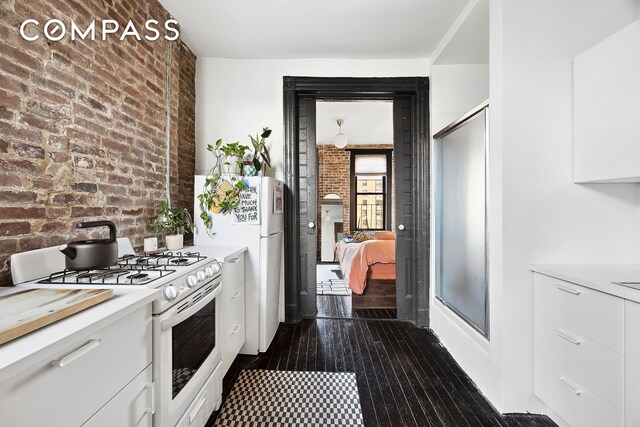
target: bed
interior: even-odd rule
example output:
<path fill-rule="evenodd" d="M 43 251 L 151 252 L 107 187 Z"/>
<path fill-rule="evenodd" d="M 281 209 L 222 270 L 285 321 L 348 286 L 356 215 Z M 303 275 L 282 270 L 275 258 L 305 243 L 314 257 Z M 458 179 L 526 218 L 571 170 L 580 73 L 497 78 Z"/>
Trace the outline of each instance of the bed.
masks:
<path fill-rule="evenodd" d="M 340 269 L 352 292 L 352 308 L 396 308 L 396 293 L 395 288 L 396 270 L 395 247 L 395 232 L 377 232 L 374 239 L 359 243 L 347 243 L 343 241 L 338 242 L 335 247 L 335 256 L 340 265 Z"/>

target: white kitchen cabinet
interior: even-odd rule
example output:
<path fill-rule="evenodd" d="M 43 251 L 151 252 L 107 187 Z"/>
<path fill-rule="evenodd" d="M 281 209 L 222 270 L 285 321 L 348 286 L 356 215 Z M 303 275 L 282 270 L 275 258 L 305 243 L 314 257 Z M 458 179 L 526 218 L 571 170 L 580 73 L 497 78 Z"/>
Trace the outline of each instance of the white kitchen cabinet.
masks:
<path fill-rule="evenodd" d="M 238 354 L 245 342 L 246 333 L 245 328 L 246 323 L 245 318 L 245 257 L 243 252 L 241 254 L 225 259 L 222 266 L 222 289 L 219 297 L 221 310 L 221 335 L 220 339 L 222 354 L 222 375 L 224 376 Z"/>
<path fill-rule="evenodd" d="M 51 427 L 81 426 L 102 409 L 115 412 L 134 413 L 126 409 L 131 405 L 139 405 L 135 392 L 143 392 L 141 382 L 151 383 L 149 376 L 139 377 L 142 373 L 147 372 L 152 360 L 151 335 L 151 304 L 147 305 L 92 333 L 78 336 L 75 340 L 52 357 L 43 358 L 0 384 L 0 425 L 15 427 L 45 425 Z M 145 416 L 140 419 L 118 418 L 125 421 L 109 424 L 121 426 L 141 426 L 150 418 Z M 98 417 L 93 425 L 106 425 L 98 422 L 103 418 Z M 134 380 L 134 388 L 127 387 Z"/>
<path fill-rule="evenodd" d="M 636 427 L 640 425 L 640 410 L 637 403 L 640 398 L 640 333 L 640 304 L 584 286 L 554 277 L 534 273 L 534 393 L 569 425 L 583 427 L 617 426 Z"/>
<path fill-rule="evenodd" d="M 637 116 L 640 106 L 640 19 L 574 58 L 574 119 L 573 166 L 574 182 L 582 183 L 593 182 L 640 182 L 640 121 Z"/>
<path fill-rule="evenodd" d="M 83 425 L 83 427 L 104 427 L 121 426 L 152 427 L 153 413 L 155 410 L 155 397 L 153 379 L 153 370 L 151 364 Z"/>
<path fill-rule="evenodd" d="M 627 300 L 625 303 L 625 325 L 627 325 L 625 337 L 625 426 L 640 426 L 640 304 Z"/>

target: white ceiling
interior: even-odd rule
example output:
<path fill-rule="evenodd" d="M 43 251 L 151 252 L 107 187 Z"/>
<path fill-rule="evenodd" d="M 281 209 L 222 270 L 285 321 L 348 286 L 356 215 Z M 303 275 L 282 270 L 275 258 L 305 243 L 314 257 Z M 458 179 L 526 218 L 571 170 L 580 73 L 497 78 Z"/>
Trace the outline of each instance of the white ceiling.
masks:
<path fill-rule="evenodd" d="M 447 44 L 445 48 L 434 61 L 434 65 L 459 64 L 489 64 L 489 0 L 479 0 L 475 7 L 471 10 L 464 21 Z"/>
<path fill-rule="evenodd" d="M 364 102 L 318 102 L 316 106 L 316 144 L 333 144 L 333 139 L 338 132 L 337 119 L 343 119 L 342 131 L 347 136 L 349 145 L 356 144 L 393 144 L 393 104 L 389 101 L 368 101 Z"/>
<path fill-rule="evenodd" d="M 268 0 L 188 0 L 160 0 L 160 2 L 180 23 L 181 37 L 197 56 L 231 58 L 264 59 L 317 58 L 383 59 L 414 58 L 425 58 L 429 56 L 469 0 Z"/>

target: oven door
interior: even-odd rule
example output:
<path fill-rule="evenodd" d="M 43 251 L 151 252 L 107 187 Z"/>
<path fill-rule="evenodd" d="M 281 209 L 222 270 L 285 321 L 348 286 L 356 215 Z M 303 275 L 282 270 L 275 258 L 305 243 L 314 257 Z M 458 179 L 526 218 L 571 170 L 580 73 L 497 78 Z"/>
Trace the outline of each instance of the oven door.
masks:
<path fill-rule="evenodd" d="M 210 284 L 205 284 L 186 301 L 180 301 L 166 312 L 154 316 L 153 323 L 154 342 L 153 347 L 154 378 L 158 392 L 158 409 L 154 418 L 154 426 L 174 426 L 193 401 L 205 382 L 221 361 L 219 315 L 217 296 L 221 288 L 218 279 L 211 284 L 217 285 L 211 290 Z M 191 302 L 185 307 L 187 301 Z"/>

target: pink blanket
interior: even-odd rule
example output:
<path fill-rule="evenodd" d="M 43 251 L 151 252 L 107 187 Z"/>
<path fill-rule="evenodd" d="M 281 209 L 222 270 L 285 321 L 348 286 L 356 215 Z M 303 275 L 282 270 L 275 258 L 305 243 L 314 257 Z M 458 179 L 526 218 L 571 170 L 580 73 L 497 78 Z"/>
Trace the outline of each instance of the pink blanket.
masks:
<path fill-rule="evenodd" d="M 336 246 L 336 255 L 341 267 L 344 277 L 348 278 L 350 288 L 357 294 L 362 294 L 366 286 L 366 279 L 369 268 L 372 264 L 379 263 L 387 263 L 391 264 L 396 262 L 395 255 L 395 240 L 370 240 L 361 243 L 353 244 L 347 244 L 343 242 L 339 242 Z"/>

